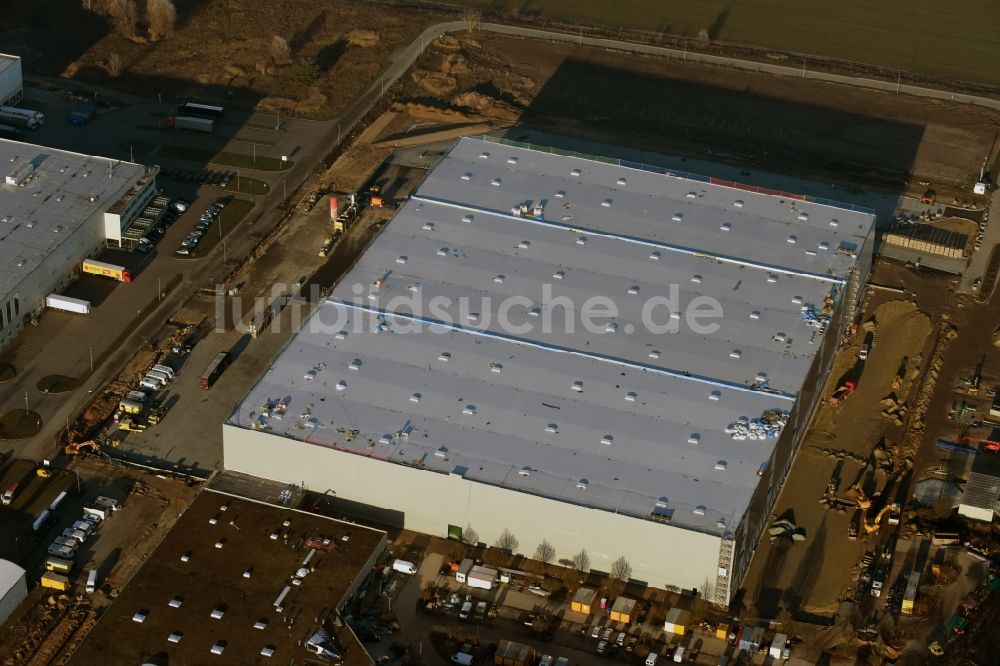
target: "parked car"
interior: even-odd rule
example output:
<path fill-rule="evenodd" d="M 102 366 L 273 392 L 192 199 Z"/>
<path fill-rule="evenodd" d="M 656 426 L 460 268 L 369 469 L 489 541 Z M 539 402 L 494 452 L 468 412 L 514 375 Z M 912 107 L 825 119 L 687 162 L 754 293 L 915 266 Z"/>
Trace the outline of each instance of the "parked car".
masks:
<path fill-rule="evenodd" d="M 597 648 L 596 650 L 597 654 L 603 654 L 606 652 L 607 646 L 607 642 L 602 640 L 598 643 Z"/>
<path fill-rule="evenodd" d="M 594 626 L 591 632 L 591 638 L 599 638 L 603 629 L 603 625 L 594 625 Z"/>
<path fill-rule="evenodd" d="M 172 208 L 179 213 L 182 213 L 186 211 L 190 205 L 190 202 L 180 198 L 176 198 L 171 204 Z"/>
<path fill-rule="evenodd" d="M 188 256 L 192 253 L 190 249 L 185 247 L 182 247 L 176 251 L 175 254 L 183 256 Z"/>

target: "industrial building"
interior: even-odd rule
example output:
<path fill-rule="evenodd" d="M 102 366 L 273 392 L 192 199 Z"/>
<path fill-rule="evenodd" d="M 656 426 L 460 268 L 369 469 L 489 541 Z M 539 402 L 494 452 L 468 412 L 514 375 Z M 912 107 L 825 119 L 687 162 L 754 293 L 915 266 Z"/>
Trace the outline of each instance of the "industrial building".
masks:
<path fill-rule="evenodd" d="M 445 156 L 248 393 L 223 427 L 225 468 L 326 492 L 359 506 L 380 507 L 380 518 L 423 533 L 493 544 L 506 529 L 528 556 L 545 539 L 563 560 L 586 550 L 593 569 L 607 572 L 621 555 L 628 559 L 633 578 L 660 587 L 696 589 L 725 605 L 736 592 L 825 380 L 845 325 L 853 319 L 871 263 L 873 211 L 629 162 L 557 154 L 503 140 L 465 138 Z M 699 320 L 705 310 L 722 316 Z"/>
<path fill-rule="evenodd" d="M 1000 454 L 986 450 L 981 449 L 975 457 L 968 475 L 963 495 L 959 503 L 958 514 L 971 519 L 988 523 L 993 521 L 1000 501 Z"/>
<path fill-rule="evenodd" d="M 26 574 L 25 570 L 14 563 L 7 560 L 0 559 L 0 625 L 6 622 L 27 595 Z"/>
<path fill-rule="evenodd" d="M 43 309 L 46 296 L 64 288 L 79 270 L 82 260 L 96 255 L 107 245 L 120 246 L 122 235 L 156 193 L 157 168 L 75 153 L 14 141 L 0 140 L 0 164 L 4 165 L 4 180 L 0 187 L 0 348 L 4 347 Z"/>
<path fill-rule="evenodd" d="M 12 106 L 18 104 L 23 98 L 23 79 L 21 58 L 13 55 L 0 54 L 0 106 Z"/>
<path fill-rule="evenodd" d="M 343 658 L 332 661 L 353 666 L 370 666 L 372 661 L 350 629 L 337 617 L 352 600 L 361 596 L 389 543 L 385 532 L 305 512 L 243 498 L 207 489 L 190 505 L 68 660 L 72 665 L 111 664 L 207 664 L 220 655 L 219 663 L 236 664 L 267 663 L 270 656 L 278 663 L 327 663 L 305 645 L 319 634 L 325 634 L 324 647 Z"/>

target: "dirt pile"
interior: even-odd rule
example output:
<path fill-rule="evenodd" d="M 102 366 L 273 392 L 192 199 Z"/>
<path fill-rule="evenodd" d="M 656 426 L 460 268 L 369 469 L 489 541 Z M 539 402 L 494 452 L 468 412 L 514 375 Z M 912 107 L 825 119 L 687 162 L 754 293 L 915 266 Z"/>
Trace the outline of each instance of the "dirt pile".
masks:
<path fill-rule="evenodd" d="M 513 121 L 518 119 L 522 113 L 511 105 L 498 99 L 477 92 L 471 91 L 454 96 L 450 102 L 455 106 L 467 109 L 479 115 L 506 121 Z"/>
<path fill-rule="evenodd" d="M 942 317 L 937 326 L 937 335 L 922 382 L 918 389 L 912 410 L 906 425 L 906 431 L 899 445 L 900 453 L 908 464 L 923 443 L 926 422 L 927 411 L 934 393 L 938 378 L 943 368 L 945 354 L 952 343 L 958 336 L 958 328 L 946 317 Z"/>
<path fill-rule="evenodd" d="M 366 47 L 373 47 L 379 45 L 379 36 L 377 32 L 373 30 L 363 29 L 357 29 L 349 32 L 346 37 L 347 43 L 353 46 Z"/>
<path fill-rule="evenodd" d="M 438 71 L 433 71 L 418 69 L 411 72 L 411 78 L 419 87 L 424 92 L 439 98 L 444 98 L 453 93 L 457 86 L 457 80 L 454 76 Z"/>

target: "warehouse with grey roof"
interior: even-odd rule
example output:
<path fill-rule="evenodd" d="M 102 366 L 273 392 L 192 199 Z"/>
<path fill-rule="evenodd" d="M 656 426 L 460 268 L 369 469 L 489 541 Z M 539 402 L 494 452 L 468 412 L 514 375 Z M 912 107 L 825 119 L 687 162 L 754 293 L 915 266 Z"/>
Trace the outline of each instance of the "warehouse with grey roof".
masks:
<path fill-rule="evenodd" d="M 503 141 L 466 138 L 456 144 L 279 355 L 223 426 L 226 468 L 305 486 L 393 512 L 402 527 L 457 539 L 471 532 L 490 544 L 507 528 L 529 557 L 543 539 L 555 546 L 559 560 L 586 550 L 594 568 L 605 571 L 624 554 L 636 578 L 661 587 L 696 588 L 725 604 L 735 592 L 783 479 L 844 326 L 852 317 L 871 262 L 873 211 L 628 163 L 556 154 Z"/>
<path fill-rule="evenodd" d="M 120 245 L 123 232 L 155 195 L 157 169 L 111 159 L 79 154 L 16 141 L 0 140 L 0 162 L 3 166 L 3 181 L 0 185 L 0 348 L 7 345 L 44 307 L 46 295 L 62 290 L 73 278 L 84 259 L 94 256 L 108 244 Z"/>

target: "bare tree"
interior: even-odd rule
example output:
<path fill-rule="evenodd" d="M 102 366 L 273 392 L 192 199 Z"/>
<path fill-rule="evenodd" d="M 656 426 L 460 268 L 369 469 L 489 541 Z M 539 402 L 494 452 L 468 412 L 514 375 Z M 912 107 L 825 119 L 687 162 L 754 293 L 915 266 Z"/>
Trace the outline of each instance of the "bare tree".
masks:
<path fill-rule="evenodd" d="M 481 13 L 473 10 L 467 10 L 462 15 L 462 19 L 469 33 L 475 32 L 479 27 L 481 20 Z"/>
<path fill-rule="evenodd" d="M 116 78 L 121 75 L 124 69 L 124 65 L 121 57 L 118 53 L 114 52 L 108 56 L 106 63 L 106 69 L 109 76 Z"/>
<path fill-rule="evenodd" d="M 270 57 L 275 64 L 283 65 L 291 62 L 291 50 L 286 40 L 276 34 L 272 39 L 269 50 Z"/>
<path fill-rule="evenodd" d="M 493 547 L 512 553 L 516 551 L 519 545 L 519 542 L 515 535 L 505 528 L 498 538 Z"/>
<path fill-rule="evenodd" d="M 548 541 L 543 539 L 536 549 L 534 559 L 547 564 L 555 557 L 555 548 Z"/>
<path fill-rule="evenodd" d="M 631 578 L 632 568 L 629 562 L 624 556 L 621 556 L 613 562 L 610 571 L 611 578 L 621 581 L 627 582 Z"/>
<path fill-rule="evenodd" d="M 148 24 L 150 36 L 154 41 L 162 39 L 173 33 L 176 24 L 177 16 L 177 12 L 172 0 L 147 0 L 146 5 L 146 19 Z"/>
<path fill-rule="evenodd" d="M 479 537 L 478 533 L 474 530 L 471 525 L 467 525 L 462 534 L 462 541 L 466 544 L 471 545 L 475 545 L 479 542 Z"/>
<path fill-rule="evenodd" d="M 578 570 L 582 572 L 588 571 L 590 567 L 590 559 L 588 554 L 584 548 L 572 558 L 573 566 Z"/>
<path fill-rule="evenodd" d="M 107 2 L 110 9 L 109 14 L 114 22 L 117 31 L 123 36 L 130 39 L 135 37 L 136 31 L 136 26 L 138 13 L 135 0 L 115 0 Z"/>

